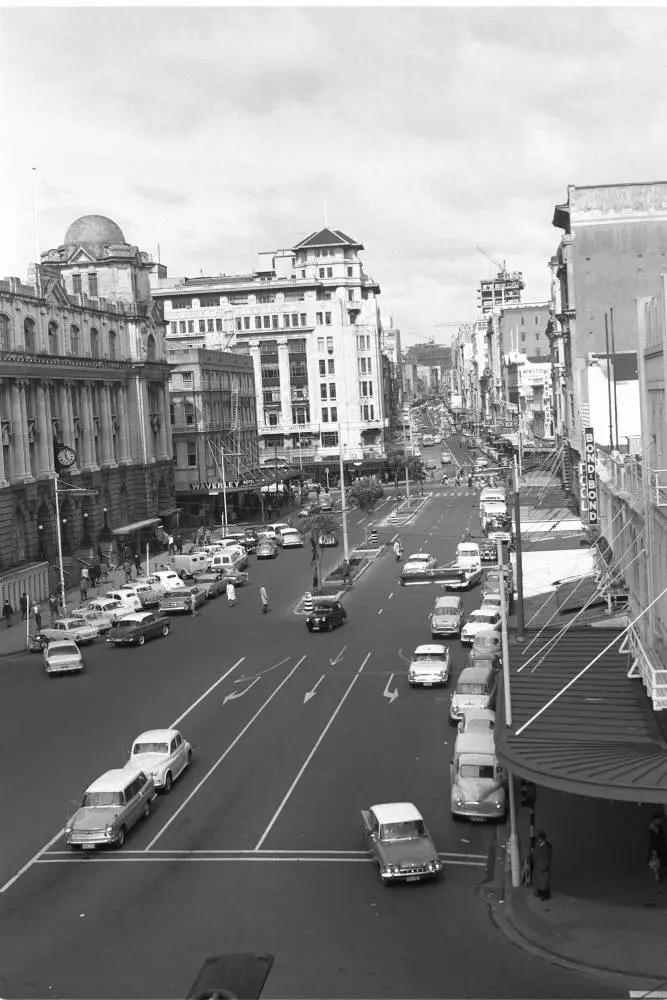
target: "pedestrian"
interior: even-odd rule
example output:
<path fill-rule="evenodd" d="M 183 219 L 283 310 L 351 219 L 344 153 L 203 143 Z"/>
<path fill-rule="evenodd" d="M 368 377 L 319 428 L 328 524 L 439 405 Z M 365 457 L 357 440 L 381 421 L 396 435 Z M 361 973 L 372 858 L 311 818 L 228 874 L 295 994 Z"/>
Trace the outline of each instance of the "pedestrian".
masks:
<path fill-rule="evenodd" d="M 58 599 L 55 593 L 52 593 L 49 598 L 50 619 L 52 624 L 57 618 L 58 616 Z"/>
<path fill-rule="evenodd" d="M 182 554 L 183 548 L 183 542 L 182 537 L 179 532 L 175 537 L 176 549 L 179 555 Z"/>
<path fill-rule="evenodd" d="M 87 601 L 88 597 L 88 580 L 82 575 L 80 581 L 80 595 L 83 602 Z"/>
<path fill-rule="evenodd" d="M 137 577 L 139 577 L 142 571 L 141 566 L 141 558 L 138 552 L 135 552 L 133 558 L 134 563 Z"/>
<path fill-rule="evenodd" d="M 123 567 L 125 576 L 125 582 L 130 583 L 132 579 L 132 564 L 129 558 L 124 559 Z"/>
<path fill-rule="evenodd" d="M 348 559 L 343 559 L 343 580 L 345 584 L 349 584 L 350 580 L 350 564 Z"/>
<path fill-rule="evenodd" d="M 34 619 L 37 632 L 41 631 L 42 624 L 41 623 L 41 614 L 39 602 L 35 601 L 32 607 L 32 614 Z"/>
<path fill-rule="evenodd" d="M 660 813 L 654 812 L 649 827 L 648 866 L 654 874 L 655 880 L 660 883 L 663 871 L 667 865 L 667 840 Z"/>
<path fill-rule="evenodd" d="M 101 574 L 104 585 L 108 582 L 109 567 L 108 563 L 106 559 L 101 561 L 100 567 L 101 569 Z"/>
<path fill-rule="evenodd" d="M 532 852 L 533 865 L 532 874 L 532 882 L 535 896 L 544 901 L 549 900 L 551 893 L 550 889 L 552 856 L 553 850 L 545 832 L 541 829 L 537 834 L 536 842 Z"/>
<path fill-rule="evenodd" d="M 23 592 L 20 599 L 21 613 L 22 620 L 25 620 L 27 616 L 28 604 L 28 600 L 27 593 Z"/>
<path fill-rule="evenodd" d="M 260 598 L 262 609 L 262 613 L 266 614 L 269 609 L 269 599 L 268 594 L 266 588 L 262 585 L 260 588 Z"/>
<path fill-rule="evenodd" d="M 174 548 L 174 536 L 170 534 L 168 538 L 168 554 L 173 555 L 175 551 Z"/>
<path fill-rule="evenodd" d="M 81 570 L 81 580 L 85 581 L 86 591 L 87 591 L 89 585 L 90 577 L 88 566 L 84 564 Z"/>
<path fill-rule="evenodd" d="M 312 586 L 313 592 L 317 593 L 319 584 L 318 570 L 316 566 L 314 570 L 313 577 Z"/>
<path fill-rule="evenodd" d="M 227 582 L 226 589 L 226 594 L 229 606 L 232 607 L 235 605 L 236 599 L 235 586 L 231 580 Z"/>
<path fill-rule="evenodd" d="M 7 628 L 11 627 L 12 622 L 11 621 L 13 613 L 13 609 L 8 599 L 5 597 L 2 609 L 2 614 L 5 620 Z"/>
<path fill-rule="evenodd" d="M 402 554 L 402 546 L 400 540 L 396 539 L 393 546 L 393 549 L 395 556 L 396 561 L 400 561 Z"/>

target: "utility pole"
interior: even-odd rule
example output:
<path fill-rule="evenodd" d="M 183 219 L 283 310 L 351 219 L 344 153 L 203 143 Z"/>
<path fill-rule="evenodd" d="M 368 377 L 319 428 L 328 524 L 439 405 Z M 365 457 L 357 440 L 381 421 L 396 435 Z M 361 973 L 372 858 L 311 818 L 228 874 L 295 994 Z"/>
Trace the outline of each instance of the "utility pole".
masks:
<path fill-rule="evenodd" d="M 606 312 L 604 317 L 605 329 L 605 337 L 607 360 L 608 401 L 609 421 L 609 444 L 610 452 L 613 448 L 614 437 L 613 434 L 612 401 L 611 376 L 611 371 L 612 361 L 610 352 L 608 318 Z"/>
<path fill-rule="evenodd" d="M 346 498 L 344 474 L 343 446 L 340 419 L 338 425 L 339 462 L 340 474 L 341 502 L 342 527 L 343 531 L 343 542 L 344 558 L 346 562 L 349 562 L 349 554 L 348 533 L 346 503 Z"/>
<path fill-rule="evenodd" d="M 520 493 L 519 478 L 518 474 L 516 457 L 515 455 L 514 468 L 514 507 L 516 560 L 517 572 L 517 595 L 518 603 L 517 616 L 518 638 L 523 639 L 525 628 L 524 595 L 523 588 L 522 545 L 521 532 Z"/>
<path fill-rule="evenodd" d="M 615 359 L 616 355 L 615 348 L 614 322 L 613 313 L 613 308 L 610 306 L 610 321 L 611 347 L 613 359 L 613 382 L 614 404 L 615 430 L 615 448 L 617 452 L 619 445 L 618 440 L 618 414 L 617 391 L 617 383 L 615 369 Z"/>
<path fill-rule="evenodd" d="M 504 582 L 501 580 L 500 593 L 501 627 L 503 670 L 503 678 L 505 725 L 509 730 L 512 726 L 512 716 L 508 630 L 508 612 Z M 510 835 L 509 841 L 510 853 L 510 864 L 512 887 L 517 888 L 521 883 L 521 876 L 519 843 L 517 831 L 515 783 L 513 774 L 508 772 Z M 499 538 L 496 543 L 498 565 L 502 568 L 502 542 Z"/>

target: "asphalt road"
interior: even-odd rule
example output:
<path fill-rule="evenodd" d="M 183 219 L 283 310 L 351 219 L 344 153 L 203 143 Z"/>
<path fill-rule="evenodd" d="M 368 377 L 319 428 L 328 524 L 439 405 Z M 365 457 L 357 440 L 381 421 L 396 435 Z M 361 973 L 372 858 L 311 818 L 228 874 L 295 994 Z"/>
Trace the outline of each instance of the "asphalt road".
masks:
<path fill-rule="evenodd" d="M 170 636 L 131 650 L 93 646 L 81 677 L 47 679 L 37 658 L 5 660 L 0 667 L 0 722 L 5 762 L 0 783 L 5 812 L 1 876 L 0 996 L 9 997 L 184 997 L 207 955 L 235 951 L 271 952 L 277 957 L 263 995 L 270 997 L 610 996 L 608 985 L 546 964 L 514 947 L 494 928 L 476 891 L 487 876 L 487 862 L 498 832 L 494 826 L 453 824 L 448 813 L 448 764 L 454 735 L 447 722 L 448 691 L 410 691 L 405 663 L 415 645 L 431 639 L 426 616 L 438 593 L 433 586 L 399 588 L 397 567 L 390 550 L 374 563 L 346 597 L 349 623 L 331 634 L 310 635 L 292 609 L 311 579 L 307 550 L 295 550 L 251 569 L 251 581 L 232 610 L 222 598 L 209 604 L 197 618 L 177 620 Z M 58 833 L 86 785 L 104 770 L 125 761 L 132 740 L 141 730 L 177 722 L 196 750 L 195 763 L 168 795 L 156 799 L 151 817 L 129 836 L 123 851 L 71 855 Z M 375 802 L 405 800 L 418 804 L 446 865 L 442 881 L 384 888 L 363 850 L 359 811 Z M 412 526 L 400 529 L 406 552 L 424 549 L 447 561 L 466 526 L 476 527 L 477 497 L 452 489 L 436 492 Z M 271 596 L 272 614 L 261 616 L 257 587 L 264 582 Z M 454 640 L 453 674 L 459 674 L 465 653 Z M 464 598 L 468 610 L 479 604 L 475 590 Z M 363 527 L 353 518 L 352 541 L 359 538 Z"/>

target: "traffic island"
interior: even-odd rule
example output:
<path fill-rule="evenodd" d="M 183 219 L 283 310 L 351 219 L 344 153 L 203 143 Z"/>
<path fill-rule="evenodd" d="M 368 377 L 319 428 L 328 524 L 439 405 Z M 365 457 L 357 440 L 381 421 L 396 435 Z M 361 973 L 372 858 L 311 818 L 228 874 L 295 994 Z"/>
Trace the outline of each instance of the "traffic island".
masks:
<path fill-rule="evenodd" d="M 349 563 L 349 575 L 346 579 L 343 559 L 325 575 L 317 593 L 311 591 L 311 600 L 319 596 L 323 596 L 341 599 L 373 562 L 384 550 L 384 546 L 375 548 L 353 550 L 350 554 Z M 295 606 L 293 613 L 297 615 L 303 615 L 308 613 L 304 606 L 304 597 L 302 597 Z"/>

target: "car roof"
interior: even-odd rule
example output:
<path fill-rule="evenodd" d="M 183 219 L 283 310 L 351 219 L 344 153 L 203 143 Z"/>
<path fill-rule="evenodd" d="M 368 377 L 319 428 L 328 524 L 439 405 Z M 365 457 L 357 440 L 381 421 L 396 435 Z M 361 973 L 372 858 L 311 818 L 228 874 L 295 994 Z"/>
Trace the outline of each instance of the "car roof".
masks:
<path fill-rule="evenodd" d="M 457 735 L 455 743 L 455 754 L 468 753 L 489 754 L 495 756 L 495 739 L 493 731 L 461 733 Z"/>
<path fill-rule="evenodd" d="M 392 822 L 403 822 L 423 819 L 420 812 L 412 803 L 402 802 L 373 805 L 371 809 L 381 825 Z"/>
<path fill-rule="evenodd" d="M 72 639 L 55 639 L 49 641 L 47 648 L 49 652 L 56 650 L 63 647 L 69 647 L 73 646 L 78 649 L 76 642 Z"/>
<path fill-rule="evenodd" d="M 146 617 L 152 615 L 152 612 L 146 611 L 141 612 L 137 612 L 123 616 L 121 620 L 123 622 L 139 622 L 143 621 Z"/>
<path fill-rule="evenodd" d="M 461 604 L 461 598 L 456 596 L 448 595 L 436 598 L 435 609 L 448 609 L 459 608 Z"/>
<path fill-rule="evenodd" d="M 466 720 L 473 719 L 477 719 L 486 720 L 490 722 L 495 722 L 495 718 L 496 714 L 494 710 L 483 708 L 471 708 L 463 712 L 463 714 Z"/>
<path fill-rule="evenodd" d="M 494 673 L 491 667 L 472 665 L 464 668 L 459 676 L 457 683 L 463 682 L 468 683 L 472 683 L 486 681 L 489 675 Z"/>
<path fill-rule="evenodd" d="M 421 552 L 414 553 L 408 557 L 408 561 L 414 560 L 418 560 L 426 558 L 431 558 L 430 554 L 425 552 Z"/>
<path fill-rule="evenodd" d="M 166 728 L 164 729 L 157 729 L 143 732 L 136 737 L 133 743 L 144 742 L 159 742 L 163 741 L 170 742 L 175 736 L 179 735 L 179 731 L 173 728 Z"/>
<path fill-rule="evenodd" d="M 487 615 L 492 615 L 498 613 L 498 608 L 487 608 L 486 609 L 478 608 L 471 612 L 470 618 L 474 615 L 478 615 L 478 616 L 482 614 Z"/>
<path fill-rule="evenodd" d="M 445 652 L 447 647 L 441 644 L 422 644 L 415 648 L 413 655 L 420 654 L 440 655 Z"/>
<path fill-rule="evenodd" d="M 137 776 L 137 770 L 134 768 L 125 767 L 110 770 L 104 773 L 91 784 L 86 790 L 86 792 L 116 791 L 124 788 L 131 780 Z"/>
<path fill-rule="evenodd" d="M 287 534 L 288 533 L 296 534 L 300 534 L 299 530 L 295 527 L 289 526 L 284 529 L 283 533 Z"/>

